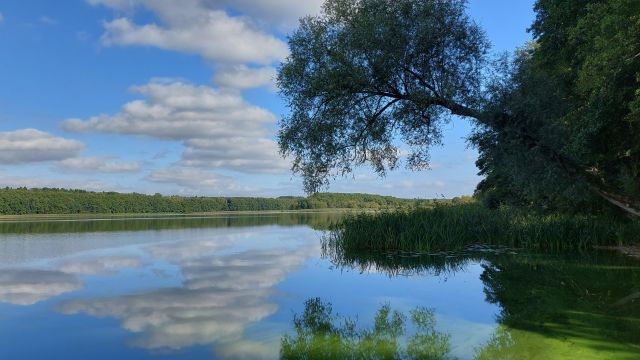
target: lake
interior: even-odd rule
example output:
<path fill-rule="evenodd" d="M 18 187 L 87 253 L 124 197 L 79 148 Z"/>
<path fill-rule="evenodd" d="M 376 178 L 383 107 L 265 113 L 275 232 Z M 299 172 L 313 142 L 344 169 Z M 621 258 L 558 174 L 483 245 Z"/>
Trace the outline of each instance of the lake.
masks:
<path fill-rule="evenodd" d="M 289 213 L 235 216 L 0 222 L 0 359 L 266 359 L 297 356 L 382 358 L 393 355 L 399 358 L 518 359 L 640 359 L 640 261 L 608 251 L 579 254 L 528 254 L 515 249 L 473 247 L 463 252 L 434 254 L 348 254 L 322 245 L 323 233 L 342 213 Z"/>

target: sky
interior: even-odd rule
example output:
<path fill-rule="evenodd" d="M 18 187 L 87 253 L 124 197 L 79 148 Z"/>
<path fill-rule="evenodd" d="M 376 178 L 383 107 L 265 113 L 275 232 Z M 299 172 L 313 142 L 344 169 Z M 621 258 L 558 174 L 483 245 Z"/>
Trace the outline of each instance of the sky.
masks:
<path fill-rule="evenodd" d="M 289 112 L 274 85 L 275 70 L 288 54 L 286 39 L 301 16 L 318 13 L 323 0 L 3 0 L 0 4 L 0 187 L 59 187 L 103 191 L 222 196 L 262 196 L 303 195 L 302 180 L 290 172 L 290 161 L 279 156 L 276 138 L 278 119 Z M 472 124 L 458 117 L 445 127 L 443 146 L 431 149 L 431 170 L 413 172 L 401 168 L 380 179 L 369 167 L 358 168 L 352 175 L 334 180 L 327 192 L 362 192 L 411 198 L 449 197 L 472 194 L 480 178 L 474 163 L 478 153 L 465 142 Z M 484 28 L 496 54 L 513 50 L 531 38 L 526 30 L 534 19 L 533 0 L 470 0 L 467 13 Z"/>

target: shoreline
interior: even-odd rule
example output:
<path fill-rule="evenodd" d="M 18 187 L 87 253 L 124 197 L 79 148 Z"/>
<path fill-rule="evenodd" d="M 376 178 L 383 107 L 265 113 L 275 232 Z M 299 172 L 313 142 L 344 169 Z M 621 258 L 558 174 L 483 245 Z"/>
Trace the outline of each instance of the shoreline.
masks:
<path fill-rule="evenodd" d="M 379 211 L 382 209 L 364 208 L 330 208 L 326 209 L 311 209 L 289 210 L 263 210 L 241 211 L 221 211 L 209 212 L 187 213 L 100 213 L 62 214 L 30 214 L 8 215 L 0 215 L 0 222 L 20 222 L 43 221 L 58 221 L 123 220 L 150 219 L 175 218 L 202 218 L 213 217 L 261 215 L 296 214 L 309 214 L 320 213 L 373 212 Z"/>
<path fill-rule="evenodd" d="M 640 260 L 640 244 L 635 244 L 631 245 L 627 245 L 607 246 L 598 246 L 594 249 L 603 250 L 610 250 L 617 251 L 627 256 L 635 258 Z"/>

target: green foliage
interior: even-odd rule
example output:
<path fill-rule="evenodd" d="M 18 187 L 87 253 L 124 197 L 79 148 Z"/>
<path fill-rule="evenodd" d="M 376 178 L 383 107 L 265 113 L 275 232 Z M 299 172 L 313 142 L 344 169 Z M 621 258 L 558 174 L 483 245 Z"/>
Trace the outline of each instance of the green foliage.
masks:
<path fill-rule="evenodd" d="M 503 207 L 497 210 L 489 210 L 477 204 L 443 206 L 405 211 L 386 212 L 375 214 L 360 214 L 351 216 L 342 221 L 324 241 L 324 247 L 338 249 L 345 252 L 395 252 L 399 251 L 429 253 L 462 249 L 470 245 L 501 245 L 517 248 L 524 248 L 549 251 L 588 249 L 595 246 L 639 242 L 640 221 L 587 215 L 539 214 L 514 208 Z"/>
<path fill-rule="evenodd" d="M 331 177 L 350 172 L 354 166 L 369 163 L 380 175 L 398 166 L 400 140 L 412 149 L 405 163 L 412 169 L 426 168 L 429 162 L 429 148 L 441 140 L 440 127 L 454 115 L 472 117 L 478 127 L 470 139 L 482 154 L 477 164 L 485 178 L 476 192 L 491 208 L 503 204 L 532 207 L 549 211 L 593 213 L 606 211 L 611 204 L 629 213 L 640 215 L 640 3 L 636 0 L 537 0 L 535 7 L 537 17 L 531 29 L 535 40 L 512 59 L 504 58 L 490 66 L 486 56 L 489 46 L 480 28 L 467 17 L 463 0 L 327 0 L 321 15 L 302 19 L 299 27 L 289 39 L 291 54 L 281 66 L 278 76 L 278 85 L 292 112 L 282 120 L 279 141 L 282 153 L 294 157 L 293 170 L 303 176 L 306 191 L 313 192 L 325 185 Z"/>
<path fill-rule="evenodd" d="M 199 213 L 229 211 L 257 211 L 344 208 L 381 209 L 422 206 L 433 204 L 432 200 L 415 200 L 376 195 L 356 194 L 322 193 L 307 197 L 252 198 L 246 197 L 192 197 L 152 195 L 133 193 L 126 194 L 111 192 L 91 192 L 80 190 L 52 189 L 0 188 L 0 214 L 5 215 L 40 214 L 113 214 L 134 213 L 138 214 L 149 213 Z"/>
<path fill-rule="evenodd" d="M 306 191 L 314 192 L 326 184 L 331 175 L 349 173 L 353 166 L 369 163 L 380 174 L 397 166 L 398 152 L 396 138 L 400 137 L 413 150 L 407 161 L 410 168 L 426 168 L 429 161 L 429 147 L 440 142 L 442 124 L 448 121 L 449 111 L 468 116 L 473 112 L 467 108 L 477 103 L 488 44 L 481 29 L 465 15 L 465 2 L 461 0 L 440 1 L 436 0 L 327 0 L 320 15 L 302 19 L 299 27 L 289 38 L 290 55 L 279 70 L 278 85 L 291 110 L 290 114 L 282 119 L 279 141 L 282 152 L 294 158 L 293 170 L 303 176 Z"/>
<path fill-rule="evenodd" d="M 490 205 L 499 203 L 529 205 L 550 210 L 592 212 L 601 211 L 604 202 L 594 195 L 608 195 L 632 207 L 640 208 L 640 91 L 640 2 L 632 0 L 581 1 L 540 0 L 536 4 L 537 17 L 532 29 L 536 43 L 518 54 L 512 68 L 506 71 L 508 80 L 492 89 L 492 97 L 485 111 L 510 115 L 484 124 L 472 138 L 482 154 L 477 164 L 486 178 L 477 189 Z"/>
<path fill-rule="evenodd" d="M 318 298 L 313 298 L 305 301 L 305 309 L 301 317 L 295 316 L 293 321 L 295 336 L 287 335 L 282 336 L 280 355 L 281 359 L 412 359 L 443 359 L 449 352 L 449 336 L 436 331 L 433 310 L 419 307 L 410 311 L 410 321 L 416 332 L 412 336 L 406 337 L 406 316 L 397 311 L 392 311 L 388 304 L 384 305 L 377 311 L 372 329 L 358 329 L 355 321 L 334 315 L 331 304 Z"/>

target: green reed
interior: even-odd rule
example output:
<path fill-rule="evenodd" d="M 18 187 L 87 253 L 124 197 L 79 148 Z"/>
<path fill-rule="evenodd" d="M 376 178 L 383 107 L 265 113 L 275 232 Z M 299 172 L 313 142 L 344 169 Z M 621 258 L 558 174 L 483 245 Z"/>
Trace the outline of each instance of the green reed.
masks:
<path fill-rule="evenodd" d="M 325 240 L 325 247 L 338 247 L 347 252 L 354 251 L 378 251 L 387 252 L 402 251 L 428 253 L 462 249 L 470 245 L 497 245 L 547 251 L 582 250 L 598 246 L 627 244 L 640 241 L 640 221 L 620 218 L 562 214 L 539 214 L 524 210 L 506 207 L 496 210 L 489 210 L 476 203 L 401 211 L 361 214 L 348 217 L 333 229 Z"/>

